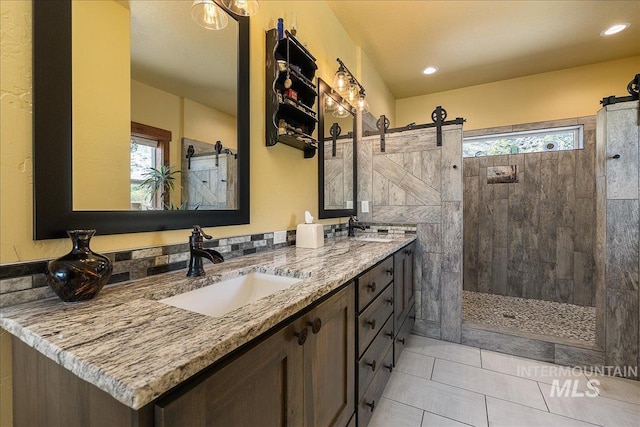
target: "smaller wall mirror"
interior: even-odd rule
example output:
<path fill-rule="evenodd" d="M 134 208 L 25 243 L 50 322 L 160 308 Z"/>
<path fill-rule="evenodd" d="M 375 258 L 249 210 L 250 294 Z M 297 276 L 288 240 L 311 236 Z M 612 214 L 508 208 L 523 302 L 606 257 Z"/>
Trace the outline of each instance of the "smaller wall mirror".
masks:
<path fill-rule="evenodd" d="M 318 83 L 319 96 L 318 101 L 318 135 L 319 147 L 318 152 L 319 170 L 319 218 L 332 218 L 356 215 L 357 173 L 357 149 L 356 145 L 357 125 L 355 109 L 341 96 L 325 82 L 319 78 Z"/>

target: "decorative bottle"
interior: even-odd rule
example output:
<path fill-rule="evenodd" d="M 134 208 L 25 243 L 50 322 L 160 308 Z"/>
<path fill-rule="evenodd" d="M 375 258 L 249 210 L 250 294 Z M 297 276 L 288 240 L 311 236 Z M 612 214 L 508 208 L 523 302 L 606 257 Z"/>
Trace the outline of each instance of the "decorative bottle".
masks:
<path fill-rule="evenodd" d="M 105 256 L 92 251 L 89 246 L 91 237 L 95 234 L 96 230 L 68 230 L 67 233 L 72 241 L 72 250 L 67 254 L 49 262 L 45 273 L 50 287 L 63 301 L 71 302 L 88 300 L 94 298 L 108 281 L 113 269 L 111 261 Z"/>

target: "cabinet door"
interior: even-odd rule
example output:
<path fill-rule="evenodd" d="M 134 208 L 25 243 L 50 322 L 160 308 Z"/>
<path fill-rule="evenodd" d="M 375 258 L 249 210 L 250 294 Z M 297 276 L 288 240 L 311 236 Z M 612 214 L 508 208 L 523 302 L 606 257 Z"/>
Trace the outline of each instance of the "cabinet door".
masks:
<path fill-rule="evenodd" d="M 394 254 L 394 335 L 397 335 L 408 313 L 409 308 L 414 304 L 415 299 L 414 276 L 414 259 L 415 243 L 412 243 Z"/>
<path fill-rule="evenodd" d="M 280 426 L 301 426 L 303 419 L 303 347 L 295 336 L 297 324 L 292 324 L 282 329 L 233 361 L 176 396 L 172 396 L 157 403 L 155 408 L 156 426 L 241 426 L 245 427 Z"/>
<path fill-rule="evenodd" d="M 351 283 L 342 290 L 304 316 L 302 321 L 309 329 L 309 337 L 304 345 L 305 387 L 305 426 L 310 427 L 346 426 L 355 410 L 355 364 L 354 285 Z"/>

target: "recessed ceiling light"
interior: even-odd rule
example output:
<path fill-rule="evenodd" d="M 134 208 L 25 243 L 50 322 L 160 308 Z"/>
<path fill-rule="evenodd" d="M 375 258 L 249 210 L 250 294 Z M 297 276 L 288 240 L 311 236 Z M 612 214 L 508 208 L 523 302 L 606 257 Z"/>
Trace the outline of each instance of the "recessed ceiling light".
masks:
<path fill-rule="evenodd" d="M 628 28 L 631 25 L 628 23 L 623 23 L 621 24 L 616 24 L 611 26 L 605 30 L 600 33 L 600 35 L 604 37 L 616 34 Z"/>
<path fill-rule="evenodd" d="M 427 75 L 433 74 L 437 72 L 438 70 L 438 68 L 433 66 L 426 67 L 423 71 L 424 74 Z"/>

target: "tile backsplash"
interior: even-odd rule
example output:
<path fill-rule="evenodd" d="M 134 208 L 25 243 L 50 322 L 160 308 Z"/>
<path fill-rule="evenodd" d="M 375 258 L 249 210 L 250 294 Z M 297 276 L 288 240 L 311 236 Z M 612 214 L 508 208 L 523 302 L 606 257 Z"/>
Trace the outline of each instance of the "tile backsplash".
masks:
<path fill-rule="evenodd" d="M 189 261 L 189 248 L 188 243 L 104 253 L 113 263 L 113 272 L 107 286 L 127 281 L 181 269 L 186 269 Z M 48 286 L 45 276 L 47 260 L 11 264 L 0 265 L 0 307 L 51 297 L 55 295 Z M 255 234 L 208 240 L 204 242 L 204 247 L 217 250 L 227 259 L 280 248 L 295 244 L 295 230 L 288 230 L 286 243 L 273 244 L 273 232 Z M 415 233 L 416 226 L 376 224 L 367 224 L 368 231 L 382 233 Z M 324 225 L 324 236 L 328 238 L 347 235 L 347 223 Z"/>

